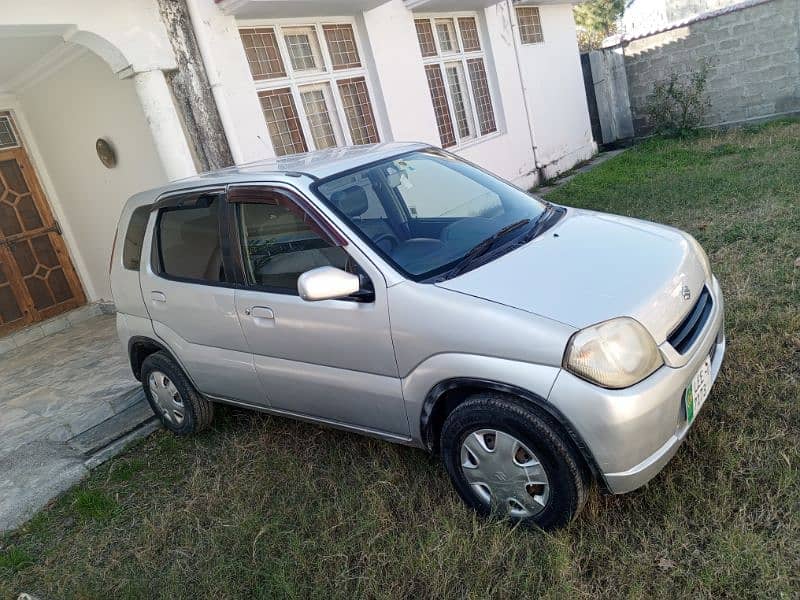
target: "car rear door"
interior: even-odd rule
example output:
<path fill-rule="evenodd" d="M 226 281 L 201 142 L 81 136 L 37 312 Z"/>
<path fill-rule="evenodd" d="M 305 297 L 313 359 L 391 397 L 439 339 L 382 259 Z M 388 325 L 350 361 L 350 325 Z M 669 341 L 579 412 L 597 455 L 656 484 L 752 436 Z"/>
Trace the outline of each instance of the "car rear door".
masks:
<path fill-rule="evenodd" d="M 231 234 L 239 254 L 243 285 L 236 293 L 236 310 L 253 357 L 256 370 L 273 408 L 296 416 L 312 418 L 391 435 L 407 437 L 409 430 L 390 330 L 386 283 L 379 270 L 336 230 L 306 199 L 287 187 L 246 185 L 230 187 L 228 196 L 230 220 L 235 226 Z M 331 266 L 366 275 L 374 288 L 374 298 L 369 301 L 345 299 L 310 302 L 299 298 L 296 279 L 304 272 L 320 266 Z"/>
<path fill-rule="evenodd" d="M 140 270 L 142 294 L 156 333 L 173 353 L 202 393 L 216 397 L 263 405 L 267 402 L 253 367 L 252 358 L 236 314 L 234 282 L 225 256 L 222 232 L 225 208 L 224 189 L 210 188 L 161 198 L 155 206 L 144 242 L 142 266 Z"/>

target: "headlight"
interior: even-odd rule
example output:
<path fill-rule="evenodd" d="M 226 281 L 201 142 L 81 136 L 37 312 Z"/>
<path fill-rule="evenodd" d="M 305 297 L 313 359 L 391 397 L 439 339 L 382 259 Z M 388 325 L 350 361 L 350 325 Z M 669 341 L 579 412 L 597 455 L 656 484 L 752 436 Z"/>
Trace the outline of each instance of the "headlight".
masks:
<path fill-rule="evenodd" d="M 690 245 L 694 250 L 703 267 L 707 280 L 712 276 L 710 262 L 706 252 L 700 244 L 694 237 L 687 233 L 685 235 Z"/>
<path fill-rule="evenodd" d="M 639 382 L 652 373 L 663 364 L 663 359 L 651 335 L 637 320 L 627 317 L 621 317 L 590 326 L 574 334 L 568 343 L 564 358 L 564 367 L 576 375 L 607 388 L 617 389 L 627 387 Z"/>

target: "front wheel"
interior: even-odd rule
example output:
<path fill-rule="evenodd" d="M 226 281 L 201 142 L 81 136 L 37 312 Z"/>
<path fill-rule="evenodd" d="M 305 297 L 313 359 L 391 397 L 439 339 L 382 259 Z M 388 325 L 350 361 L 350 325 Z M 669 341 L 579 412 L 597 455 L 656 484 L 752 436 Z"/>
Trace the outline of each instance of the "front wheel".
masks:
<path fill-rule="evenodd" d="M 581 510 L 586 500 L 587 488 L 580 465 L 580 459 L 560 434 L 535 412 L 521 403 L 500 394 L 482 393 L 471 397 L 455 408 L 446 419 L 441 432 L 441 453 L 446 468 L 456 489 L 466 504 L 482 515 L 494 514 L 527 525 L 534 525 L 546 530 L 556 529 L 569 523 Z"/>

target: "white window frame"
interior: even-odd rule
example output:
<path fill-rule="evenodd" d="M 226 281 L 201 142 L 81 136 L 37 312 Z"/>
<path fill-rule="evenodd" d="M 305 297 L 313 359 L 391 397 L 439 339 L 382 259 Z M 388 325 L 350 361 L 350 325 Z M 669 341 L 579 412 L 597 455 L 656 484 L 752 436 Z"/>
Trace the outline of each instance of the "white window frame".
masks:
<path fill-rule="evenodd" d="M 432 29 L 433 39 L 437 54 L 429 57 L 422 57 L 424 65 L 437 65 L 441 71 L 456 144 L 446 149 L 450 151 L 459 150 L 493 138 L 502 135 L 500 109 L 496 96 L 494 81 L 488 62 L 485 38 L 483 34 L 481 17 L 478 12 L 462 12 L 426 13 L 413 15 L 414 20 L 429 20 Z M 475 131 L 475 136 L 462 138 L 459 133 L 455 110 L 445 67 L 449 63 L 460 62 L 464 72 Z M 467 61 L 474 58 L 481 58 L 487 78 L 487 86 L 492 105 L 496 131 L 481 135 L 480 130 L 480 122 Z M 442 52 L 436 28 L 436 19 L 453 19 L 456 38 L 459 48 L 458 52 Z M 465 51 L 458 19 L 464 17 L 475 18 L 480 50 Z"/>
<path fill-rule="evenodd" d="M 332 124 L 338 147 L 354 145 L 338 86 L 340 80 L 363 77 L 368 93 L 376 129 L 381 142 L 387 139 L 385 128 L 378 113 L 374 90 L 366 64 L 366 58 L 355 19 L 347 17 L 330 17 L 326 18 L 292 19 L 258 19 L 237 21 L 237 29 L 264 28 L 273 28 L 286 73 L 285 77 L 262 79 L 252 79 L 256 92 L 269 91 L 278 89 L 289 88 L 306 143 L 309 151 L 317 150 L 300 92 L 301 87 L 324 84 L 329 84 L 334 107 L 330 114 L 339 121 Z M 298 27 L 311 27 L 316 32 L 322 61 L 322 71 L 295 71 L 292 66 L 290 57 L 284 36 L 284 30 Z M 323 28 L 324 25 L 343 25 L 350 25 L 353 30 L 355 43 L 361 63 L 360 67 L 334 70 Z"/>

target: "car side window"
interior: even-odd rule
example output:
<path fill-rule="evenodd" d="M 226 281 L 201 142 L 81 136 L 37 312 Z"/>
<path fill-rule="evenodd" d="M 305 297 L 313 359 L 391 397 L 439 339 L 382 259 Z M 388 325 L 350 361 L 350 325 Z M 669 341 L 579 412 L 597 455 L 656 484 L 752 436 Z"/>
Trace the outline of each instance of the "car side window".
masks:
<path fill-rule="evenodd" d="M 168 277 L 197 282 L 220 283 L 226 282 L 219 233 L 219 199 L 215 197 L 205 196 L 186 206 L 164 208 L 159 215 L 157 232 L 159 272 Z"/>
<path fill-rule="evenodd" d="M 242 251 L 248 278 L 255 285 L 279 292 L 297 294 L 297 280 L 302 273 L 318 267 L 331 266 L 343 269 L 348 268 L 348 255 L 342 247 L 332 244 L 309 215 L 289 199 L 272 194 L 266 194 L 258 203 L 240 203 L 237 210 L 242 244 Z"/>
<path fill-rule="evenodd" d="M 148 222 L 152 207 L 148 204 L 137 208 L 132 212 L 123 243 L 123 264 L 126 269 L 139 271 L 140 266 L 143 242 Z"/>

